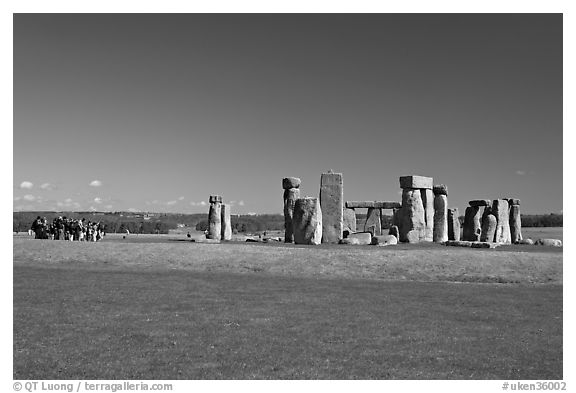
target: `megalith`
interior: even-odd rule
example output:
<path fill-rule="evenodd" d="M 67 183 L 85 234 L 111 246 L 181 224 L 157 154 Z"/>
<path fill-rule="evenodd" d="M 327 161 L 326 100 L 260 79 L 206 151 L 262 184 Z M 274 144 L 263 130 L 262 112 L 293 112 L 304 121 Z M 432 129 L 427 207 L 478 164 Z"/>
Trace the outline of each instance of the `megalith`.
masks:
<path fill-rule="evenodd" d="M 458 208 L 449 208 L 448 211 L 448 240 L 460 241 L 460 230 L 461 228 L 459 218 L 459 213 Z"/>
<path fill-rule="evenodd" d="M 305 197 L 307 198 L 300 198 L 295 201 L 293 213 L 293 227 L 294 243 L 299 244 L 311 244 L 316 245 L 321 243 L 323 230 L 322 223 L 322 215 L 320 202 L 319 198 Z"/>
<path fill-rule="evenodd" d="M 400 240 L 402 242 L 416 243 L 425 239 L 425 215 L 424 206 L 422 201 L 420 189 L 403 189 L 402 198 L 402 207 L 398 215 L 399 220 Z"/>
<path fill-rule="evenodd" d="M 332 173 L 331 172 L 321 174 L 320 189 L 320 204 L 322 216 L 322 243 L 337 243 L 342 239 L 343 233 L 343 209 L 344 205 L 343 194 L 343 181 L 341 173 Z"/>
<path fill-rule="evenodd" d="M 433 237 L 434 242 L 442 243 L 448 240 L 448 213 L 447 190 L 446 185 L 441 185 L 437 186 L 434 186 L 433 190 L 434 194 L 434 214 Z"/>
<path fill-rule="evenodd" d="M 343 237 L 347 237 L 349 234 L 354 233 L 357 231 L 356 215 L 355 209 L 351 208 L 344 208 L 343 213 Z"/>
<path fill-rule="evenodd" d="M 462 237 L 464 241 L 479 241 L 481 233 L 482 218 L 485 206 L 470 206 L 466 208 L 464 220 Z"/>
<path fill-rule="evenodd" d="M 231 214 L 230 210 L 231 206 L 228 204 L 221 204 L 221 240 L 232 240 Z"/>
<path fill-rule="evenodd" d="M 482 219 L 482 223 L 480 241 L 483 242 L 494 242 L 496 230 L 497 222 L 495 215 L 490 212 L 489 214 L 484 214 Z"/>
<path fill-rule="evenodd" d="M 521 224 L 520 201 L 519 199 L 509 199 L 509 221 L 511 240 L 512 243 L 519 243 L 522 239 Z"/>
<path fill-rule="evenodd" d="M 300 192 L 299 188 L 302 181 L 298 178 L 292 177 L 286 177 L 288 178 L 283 178 L 282 183 L 284 190 L 283 201 L 284 199 L 285 237 L 285 243 L 293 243 L 293 225 L 292 221 L 294 205 L 296 200 L 300 197 Z"/>
<path fill-rule="evenodd" d="M 373 236 L 378 236 L 382 234 L 381 213 L 381 208 L 368 208 L 366 221 L 364 227 L 364 232 L 371 232 Z"/>
<path fill-rule="evenodd" d="M 511 243 L 511 238 L 509 218 L 509 208 L 508 201 L 504 199 L 497 199 L 492 202 L 492 213 L 496 217 L 497 221 L 495 237 L 495 242 L 507 244 Z"/>
<path fill-rule="evenodd" d="M 222 228 L 221 227 L 221 211 L 222 197 L 219 195 L 211 195 L 209 198 L 210 207 L 209 208 L 209 214 L 208 221 L 209 223 L 208 234 L 205 236 L 209 239 L 220 240 Z"/>

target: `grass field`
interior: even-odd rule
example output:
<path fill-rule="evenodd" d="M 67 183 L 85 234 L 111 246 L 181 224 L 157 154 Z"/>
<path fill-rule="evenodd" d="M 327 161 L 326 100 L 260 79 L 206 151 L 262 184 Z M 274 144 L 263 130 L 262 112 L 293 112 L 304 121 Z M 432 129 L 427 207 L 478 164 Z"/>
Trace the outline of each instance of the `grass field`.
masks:
<path fill-rule="evenodd" d="M 509 246 L 492 250 L 423 245 L 382 248 L 366 246 L 330 246 L 308 247 L 279 244 L 201 244 L 167 236 L 107 237 L 102 243 L 73 243 L 14 237 L 14 379 L 471 379 L 562 379 L 562 249 L 532 246 Z"/>

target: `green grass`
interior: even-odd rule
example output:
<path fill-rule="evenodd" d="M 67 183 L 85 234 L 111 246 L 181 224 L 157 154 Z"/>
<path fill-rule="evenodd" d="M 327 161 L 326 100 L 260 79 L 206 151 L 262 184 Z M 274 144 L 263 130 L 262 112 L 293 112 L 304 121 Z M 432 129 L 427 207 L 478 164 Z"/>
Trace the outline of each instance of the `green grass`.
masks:
<path fill-rule="evenodd" d="M 75 243 L 14 238 L 14 355 L 13 379 L 473 379 L 562 379 L 562 251 L 540 247 L 487 250 L 425 245 L 392 248 L 332 246 L 309 247 L 257 244 L 198 244 L 155 237 L 153 242 L 127 240 L 96 243 Z"/>
<path fill-rule="evenodd" d="M 400 283 L 359 280 L 286 278 L 218 273 L 122 270 L 118 271 L 80 267 L 49 268 L 16 266 L 14 272 L 14 379 L 267 379 L 349 379 L 562 379 L 562 286 L 524 286 L 404 282 Z"/>

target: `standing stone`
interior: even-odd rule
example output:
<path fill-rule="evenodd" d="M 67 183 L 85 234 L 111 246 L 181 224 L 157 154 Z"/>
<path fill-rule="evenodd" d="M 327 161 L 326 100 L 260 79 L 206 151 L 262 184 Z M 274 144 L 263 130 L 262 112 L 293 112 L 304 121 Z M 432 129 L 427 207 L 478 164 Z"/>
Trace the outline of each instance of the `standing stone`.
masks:
<path fill-rule="evenodd" d="M 424 205 L 421 196 L 421 191 L 418 189 L 403 189 L 402 198 L 402 207 L 398 213 L 400 236 L 400 241 L 403 242 L 416 243 L 425 239 L 425 226 L 426 226 Z"/>
<path fill-rule="evenodd" d="M 282 179 L 282 185 L 283 189 L 299 188 L 301 183 L 301 179 L 300 178 L 292 177 L 287 177 Z"/>
<path fill-rule="evenodd" d="M 425 235 L 423 240 L 428 241 L 433 241 L 434 221 L 434 195 L 432 189 L 420 189 L 421 193 L 423 204 L 425 211 L 425 223 L 426 221 L 425 230 Z"/>
<path fill-rule="evenodd" d="M 205 236 L 209 239 L 220 240 L 222 231 L 221 224 L 221 208 L 222 196 L 212 195 L 209 199 L 210 202 L 209 215 L 208 219 L 209 223 L 208 234 Z"/>
<path fill-rule="evenodd" d="M 373 236 L 378 236 L 382 235 L 381 222 L 381 209 L 375 208 L 369 208 L 367 214 L 366 223 L 365 221 L 364 230 L 366 232 L 371 232 Z"/>
<path fill-rule="evenodd" d="M 348 236 L 348 235 L 356 232 L 357 230 L 356 217 L 355 209 L 351 208 L 345 208 L 343 211 L 343 236 L 344 238 Z"/>
<path fill-rule="evenodd" d="M 230 213 L 231 206 L 227 204 L 221 204 L 221 240 L 232 240 L 231 214 Z"/>
<path fill-rule="evenodd" d="M 436 194 L 434 198 L 434 218 L 433 237 L 433 241 L 441 243 L 448 240 L 448 221 L 447 196 L 443 194 Z"/>
<path fill-rule="evenodd" d="M 300 198 L 295 201 L 293 213 L 293 226 L 294 242 L 297 244 L 311 244 L 316 245 L 321 243 L 322 237 L 322 215 L 319 198 Z"/>
<path fill-rule="evenodd" d="M 295 201 L 300 198 L 300 190 L 297 188 L 290 188 L 284 190 L 284 207 L 285 229 L 285 243 L 293 243 L 293 212 Z"/>
<path fill-rule="evenodd" d="M 337 243 L 342 239 L 343 233 L 343 181 L 341 173 L 324 173 L 321 175 L 320 190 L 320 201 L 322 216 L 322 243 Z"/>
<path fill-rule="evenodd" d="M 482 221 L 481 233 L 480 240 L 482 242 L 494 242 L 496 230 L 497 222 L 496 216 L 491 213 L 484 215 Z"/>
<path fill-rule="evenodd" d="M 389 229 L 389 230 L 388 234 L 396 237 L 398 240 L 399 242 L 399 230 L 398 226 L 394 225 L 392 225 Z"/>
<path fill-rule="evenodd" d="M 504 199 L 495 199 L 492 204 L 492 212 L 496 218 L 497 222 L 495 238 L 495 242 L 508 244 L 511 243 L 511 239 L 509 217 L 509 208 L 508 201 Z"/>
<path fill-rule="evenodd" d="M 463 237 L 462 235 L 464 241 L 479 241 L 480 239 L 482 222 L 481 222 L 484 210 L 484 206 L 470 206 L 466 208 L 464 222 L 463 233 Z"/>
<path fill-rule="evenodd" d="M 460 241 L 460 228 L 459 213 L 458 208 L 448 209 L 448 240 Z"/>
<path fill-rule="evenodd" d="M 509 224 L 510 228 L 511 242 L 515 244 L 520 242 L 522 240 L 521 223 L 521 219 L 520 208 L 519 204 L 512 204 L 509 209 Z"/>

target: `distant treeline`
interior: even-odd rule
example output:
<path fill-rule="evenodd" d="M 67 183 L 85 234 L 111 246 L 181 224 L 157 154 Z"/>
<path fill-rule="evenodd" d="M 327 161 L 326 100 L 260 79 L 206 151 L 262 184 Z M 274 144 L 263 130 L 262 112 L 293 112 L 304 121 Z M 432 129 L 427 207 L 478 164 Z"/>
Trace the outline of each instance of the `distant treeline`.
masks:
<path fill-rule="evenodd" d="M 179 228 L 186 230 L 198 230 L 203 231 L 208 228 L 207 213 L 195 214 L 153 213 L 109 212 L 49 212 L 36 211 L 32 212 L 13 212 L 13 232 L 24 232 L 29 230 L 32 223 L 38 216 L 47 218 L 48 222 L 59 216 L 64 216 L 75 219 L 80 219 L 84 218 L 88 221 L 104 223 L 106 233 L 125 233 L 127 229 L 132 233 L 161 234 L 166 234 L 171 230 Z M 231 220 L 232 228 L 235 233 L 254 233 L 269 230 L 284 230 L 284 217 L 280 214 L 263 214 L 261 215 L 232 215 Z M 563 214 L 548 214 L 546 215 L 522 215 L 522 227 L 563 227 Z M 389 228 L 392 224 L 392 216 L 382 215 L 382 228 Z M 361 231 L 367 214 L 357 214 L 357 228 Z M 462 215 L 460 219 L 462 224 L 464 219 Z"/>

